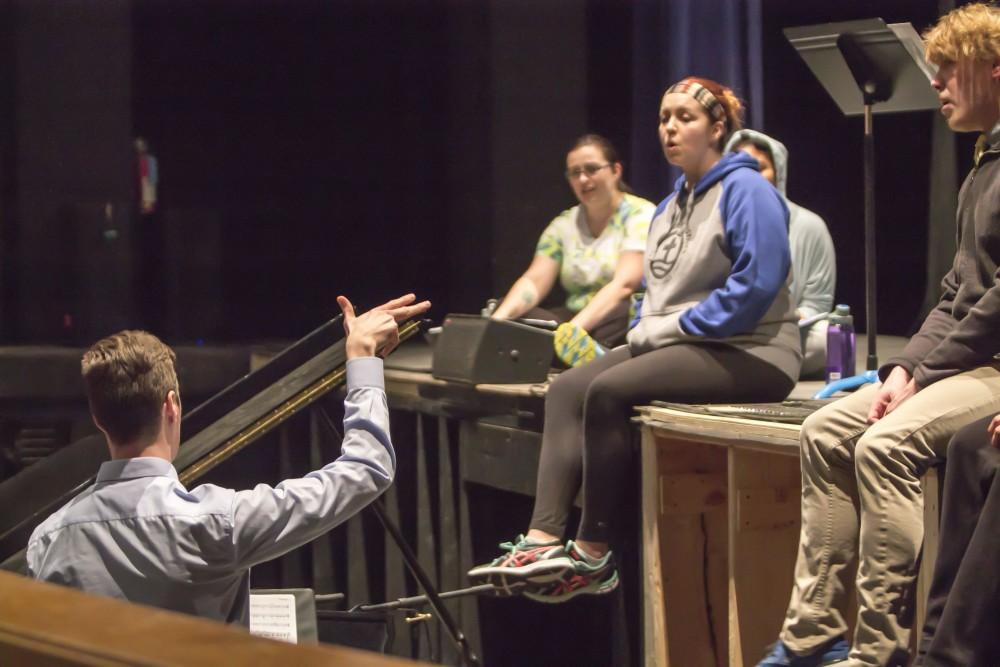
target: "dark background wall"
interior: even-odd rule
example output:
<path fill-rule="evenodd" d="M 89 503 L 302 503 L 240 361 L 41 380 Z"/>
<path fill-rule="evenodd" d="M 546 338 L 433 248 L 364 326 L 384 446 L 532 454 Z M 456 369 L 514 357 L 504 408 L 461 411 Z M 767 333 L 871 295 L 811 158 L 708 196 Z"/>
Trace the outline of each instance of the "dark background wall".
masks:
<path fill-rule="evenodd" d="M 903 0 L 847 0 L 835 3 L 805 3 L 788 0 L 770 0 L 765 4 L 764 21 L 766 111 L 763 128 L 781 138 L 790 152 L 788 194 L 792 200 L 819 213 L 828 223 L 838 254 L 838 300 L 851 304 L 862 323 L 864 302 L 862 117 L 845 118 L 782 35 L 784 27 L 880 16 L 888 23 L 911 22 L 919 33 L 934 22 L 939 14 L 938 2 Z M 910 334 L 923 316 L 922 306 L 927 279 L 932 133 L 935 124 L 944 124 L 935 111 L 875 116 L 877 244 L 879 259 L 879 326 L 882 333 Z M 935 220 L 938 228 L 946 230 L 935 242 L 949 260 L 954 251 L 954 216 L 957 194 L 953 186 Z M 942 160 L 957 159 L 959 179 L 970 169 L 975 135 L 956 135 L 945 130 L 947 137 L 956 137 L 957 152 L 936 157 Z M 930 290 L 936 294 L 940 274 L 931 278 Z"/>
<path fill-rule="evenodd" d="M 30 338 L 40 334 L 60 341 L 78 324 L 73 317 L 98 317 L 112 327 L 127 325 L 127 305 L 119 303 L 120 286 L 98 282 L 101 274 L 113 266 L 125 284 L 131 279 L 127 259 L 108 252 L 128 240 L 128 212 L 132 183 L 129 165 L 131 123 L 130 54 L 132 25 L 129 0 L 109 0 L 94 4 L 76 0 L 15 0 L 2 5 L 5 94 L 1 95 L 3 128 L 2 235 L 5 302 L 1 314 L 5 332 Z M 71 304 L 80 298 L 99 305 L 87 313 L 75 311 Z"/>
<path fill-rule="evenodd" d="M 0 100 L 0 292 L 0 327 L 6 341 L 87 340 L 121 324 L 142 324 L 150 303 L 164 309 L 155 327 L 169 339 L 224 340 L 298 336 L 335 313 L 335 294 L 346 293 L 365 305 L 409 289 L 435 300 L 435 315 L 477 309 L 488 296 L 499 295 L 527 264 L 541 227 L 573 199 L 561 176 L 565 151 L 576 135 L 593 130 L 612 137 L 638 182 L 654 183 L 666 173 L 666 164 L 634 165 L 628 148 L 644 138 L 655 145 L 655 107 L 635 110 L 631 74 L 637 54 L 634 16 L 646 4 L 599 0 L 464 2 L 460 0 L 360 1 L 117 0 L 108 2 L 0 0 Z M 935 0 L 819 3 L 770 0 L 762 5 L 764 129 L 782 139 L 791 151 L 790 197 L 826 218 L 839 251 L 838 299 L 861 308 L 861 120 L 843 118 L 780 33 L 787 26 L 874 16 L 926 27 L 939 12 Z M 907 333 L 920 313 L 926 269 L 932 112 L 878 118 L 877 137 L 881 320 L 885 333 Z M 128 139 L 138 133 L 148 138 L 161 165 L 160 215 L 146 222 L 118 204 L 131 199 L 135 173 Z M 64 291 L 107 266 L 119 267 L 99 279 L 122 308 L 87 321 L 101 290 Z M 164 237 L 160 271 L 142 273 L 151 264 L 136 241 L 147 222 Z M 972 138 L 958 140 L 959 174 L 967 169 Z M 648 186 L 639 193 L 657 201 L 666 193 Z M 103 203 L 118 206 L 108 218 Z"/>
<path fill-rule="evenodd" d="M 431 3 L 341 2 L 147 2 L 134 3 L 134 128 L 149 139 L 160 161 L 163 211 L 212 212 L 205 218 L 217 229 L 224 337 L 296 336 L 335 312 L 335 295 L 343 292 L 368 305 L 394 291 L 411 290 L 424 294 L 445 294 L 450 275 L 441 268 L 444 259 L 448 108 L 448 37 L 445 6 Z M 186 246 L 200 243 L 196 228 L 183 239 Z"/>

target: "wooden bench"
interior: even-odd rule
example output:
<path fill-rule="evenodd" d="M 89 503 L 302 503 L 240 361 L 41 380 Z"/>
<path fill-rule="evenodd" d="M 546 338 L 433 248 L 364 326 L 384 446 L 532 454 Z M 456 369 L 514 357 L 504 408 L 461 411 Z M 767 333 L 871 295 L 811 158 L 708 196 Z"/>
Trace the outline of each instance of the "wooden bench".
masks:
<path fill-rule="evenodd" d="M 706 667 L 754 665 L 764 654 L 766 647 L 776 640 L 789 599 L 800 528 L 799 426 L 730 417 L 707 416 L 648 406 L 639 408 L 641 429 L 645 665 Z M 937 550 L 937 474 L 932 470 L 925 478 L 925 540 L 922 572 L 932 572 Z M 922 625 L 928 577 L 920 576 L 916 629 Z"/>
<path fill-rule="evenodd" d="M 360 667 L 404 667 L 411 665 L 426 664 L 343 647 L 324 645 L 290 644 L 252 636 L 242 629 L 203 619 L 89 594 L 68 588 L 39 582 L 6 572 L 0 572 L 0 662 L 6 667 L 93 665 L 98 666 L 145 665 L 204 667 L 220 665 L 294 665 L 298 667 L 345 665 Z"/>

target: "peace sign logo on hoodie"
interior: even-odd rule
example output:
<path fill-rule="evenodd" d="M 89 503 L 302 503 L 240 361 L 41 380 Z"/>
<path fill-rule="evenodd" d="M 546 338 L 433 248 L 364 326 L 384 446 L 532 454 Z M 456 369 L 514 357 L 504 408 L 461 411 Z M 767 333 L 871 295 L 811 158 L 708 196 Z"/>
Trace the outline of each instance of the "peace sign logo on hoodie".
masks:
<path fill-rule="evenodd" d="M 686 235 L 682 231 L 680 223 L 679 207 L 675 206 L 674 213 L 671 218 L 669 226 L 662 236 L 657 240 L 652 258 L 650 262 L 650 271 L 654 278 L 661 280 L 671 273 L 685 245 Z"/>

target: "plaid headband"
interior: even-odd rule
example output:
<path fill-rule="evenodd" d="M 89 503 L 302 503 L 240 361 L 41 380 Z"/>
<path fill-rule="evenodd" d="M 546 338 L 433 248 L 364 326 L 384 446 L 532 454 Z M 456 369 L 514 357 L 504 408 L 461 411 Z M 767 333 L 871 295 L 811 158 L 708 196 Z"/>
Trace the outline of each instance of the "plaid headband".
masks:
<path fill-rule="evenodd" d="M 717 121 L 725 121 L 725 109 L 722 104 L 718 99 L 709 89 L 695 81 L 685 79 L 673 85 L 667 90 L 667 94 L 674 93 L 685 93 L 690 95 L 700 104 L 706 109 L 710 117 Z"/>

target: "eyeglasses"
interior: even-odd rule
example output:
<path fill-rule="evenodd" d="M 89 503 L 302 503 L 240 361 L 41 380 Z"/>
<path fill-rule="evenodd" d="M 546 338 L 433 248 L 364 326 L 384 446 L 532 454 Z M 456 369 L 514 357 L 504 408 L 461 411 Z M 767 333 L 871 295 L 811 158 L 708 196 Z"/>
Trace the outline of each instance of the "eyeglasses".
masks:
<path fill-rule="evenodd" d="M 577 179 L 582 175 L 585 174 L 589 177 L 594 177 L 600 170 L 611 166 L 609 162 L 601 165 L 593 164 L 587 164 L 581 167 L 574 168 L 565 172 L 566 178 L 571 181 Z"/>

